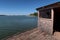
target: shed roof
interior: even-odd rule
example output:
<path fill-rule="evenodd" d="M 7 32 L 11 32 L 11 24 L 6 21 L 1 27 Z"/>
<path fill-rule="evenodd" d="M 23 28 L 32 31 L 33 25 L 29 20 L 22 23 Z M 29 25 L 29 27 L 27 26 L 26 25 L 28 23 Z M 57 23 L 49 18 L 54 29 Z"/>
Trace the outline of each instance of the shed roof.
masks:
<path fill-rule="evenodd" d="M 42 7 L 36 8 L 36 10 L 40 10 L 49 9 L 53 8 L 60 7 L 60 2 L 55 2 L 57 3 L 50 4 Z"/>

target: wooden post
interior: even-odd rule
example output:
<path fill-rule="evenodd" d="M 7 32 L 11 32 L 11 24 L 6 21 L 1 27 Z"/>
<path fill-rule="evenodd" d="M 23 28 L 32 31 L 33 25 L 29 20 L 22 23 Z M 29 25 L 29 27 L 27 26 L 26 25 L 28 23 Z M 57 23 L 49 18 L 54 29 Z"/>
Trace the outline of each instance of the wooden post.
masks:
<path fill-rule="evenodd" d="M 54 11 L 55 10 L 51 9 L 51 13 L 52 25 L 52 35 L 53 33 L 53 27 L 54 15 Z"/>
<path fill-rule="evenodd" d="M 54 11 L 55 10 L 51 9 L 51 18 L 53 21 L 54 17 Z"/>
<path fill-rule="evenodd" d="M 38 13 L 38 19 L 40 15 L 40 14 L 39 10 Z"/>
<path fill-rule="evenodd" d="M 40 25 L 39 21 L 40 23 L 40 19 L 39 15 L 40 17 L 40 12 L 38 10 L 38 28 L 40 31 L 39 27 L 40 29 L 39 25 Z"/>
<path fill-rule="evenodd" d="M 40 18 L 40 13 L 41 13 L 39 9 L 38 14 L 38 29 L 41 33 L 42 32 L 41 29 Z"/>

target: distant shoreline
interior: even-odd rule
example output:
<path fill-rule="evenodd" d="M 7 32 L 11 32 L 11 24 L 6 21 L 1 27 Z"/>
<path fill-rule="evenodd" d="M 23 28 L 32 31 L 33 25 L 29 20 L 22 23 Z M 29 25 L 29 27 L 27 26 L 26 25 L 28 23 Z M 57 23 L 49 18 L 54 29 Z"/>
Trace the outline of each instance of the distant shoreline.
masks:
<path fill-rule="evenodd" d="M 32 16 L 28 15 L 27 17 L 38 17 L 36 16 Z"/>

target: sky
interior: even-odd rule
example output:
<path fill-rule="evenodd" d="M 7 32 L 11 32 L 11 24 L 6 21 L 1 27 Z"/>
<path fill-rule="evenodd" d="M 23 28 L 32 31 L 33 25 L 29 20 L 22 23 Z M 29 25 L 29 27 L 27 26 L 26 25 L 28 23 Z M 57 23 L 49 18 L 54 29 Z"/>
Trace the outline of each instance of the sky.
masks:
<path fill-rule="evenodd" d="M 36 8 L 47 5 L 52 3 L 59 2 L 60 0 L 0 0 L 0 15 L 29 15 L 31 13 L 37 12 L 36 9 Z"/>

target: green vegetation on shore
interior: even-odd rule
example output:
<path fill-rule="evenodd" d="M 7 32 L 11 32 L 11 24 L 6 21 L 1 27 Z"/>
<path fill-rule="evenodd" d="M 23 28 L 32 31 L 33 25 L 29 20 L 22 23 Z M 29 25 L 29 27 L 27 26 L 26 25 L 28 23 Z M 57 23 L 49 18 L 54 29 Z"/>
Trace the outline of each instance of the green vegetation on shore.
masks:
<path fill-rule="evenodd" d="M 30 16 L 38 16 L 38 13 L 36 12 L 32 13 L 31 12 Z"/>

